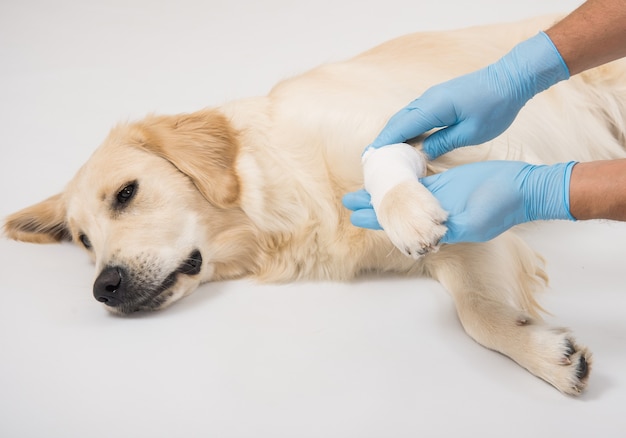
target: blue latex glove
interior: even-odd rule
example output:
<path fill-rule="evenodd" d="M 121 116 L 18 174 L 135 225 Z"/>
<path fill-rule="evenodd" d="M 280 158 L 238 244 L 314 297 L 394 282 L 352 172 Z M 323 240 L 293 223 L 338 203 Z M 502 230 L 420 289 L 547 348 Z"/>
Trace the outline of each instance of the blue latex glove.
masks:
<path fill-rule="evenodd" d="M 530 221 L 558 219 L 575 220 L 569 211 L 569 186 L 572 168 L 575 162 L 538 166 L 516 161 L 486 161 L 465 165 L 421 179 L 422 184 L 431 191 L 449 215 L 446 225 L 448 229 L 440 243 L 479 242 L 490 240 L 515 225 Z M 369 200 L 369 195 L 365 190 L 346 194 L 343 199 L 344 206 L 354 211 L 351 216 L 351 221 L 354 225 L 365 228 L 381 229 Z"/>
<path fill-rule="evenodd" d="M 569 70 L 553 43 L 545 33 L 541 33 L 519 44 L 497 62 L 480 70 L 432 87 L 392 117 L 370 147 L 379 147 L 390 144 L 405 142 L 436 128 L 447 127 L 432 134 L 423 141 L 423 149 L 431 159 L 435 158 L 458 147 L 481 144 L 494 138 L 506 130 L 511 124 L 520 110 L 533 96 L 558 82 L 569 78 Z"/>

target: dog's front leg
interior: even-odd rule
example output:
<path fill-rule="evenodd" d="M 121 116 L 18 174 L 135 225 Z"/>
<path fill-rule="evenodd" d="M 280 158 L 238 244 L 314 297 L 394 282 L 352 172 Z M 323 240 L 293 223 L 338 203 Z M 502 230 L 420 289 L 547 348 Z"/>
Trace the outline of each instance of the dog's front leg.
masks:
<path fill-rule="evenodd" d="M 426 175 L 426 157 L 419 151 L 406 143 L 401 143 L 377 148 L 371 148 L 365 151 L 362 158 L 364 174 L 364 186 L 371 196 L 371 202 L 379 222 L 391 241 L 402 253 L 416 259 L 432 251 L 436 251 L 440 240 L 446 232 L 445 221 L 448 215 L 440 206 L 436 198 L 420 183 L 419 178 Z"/>

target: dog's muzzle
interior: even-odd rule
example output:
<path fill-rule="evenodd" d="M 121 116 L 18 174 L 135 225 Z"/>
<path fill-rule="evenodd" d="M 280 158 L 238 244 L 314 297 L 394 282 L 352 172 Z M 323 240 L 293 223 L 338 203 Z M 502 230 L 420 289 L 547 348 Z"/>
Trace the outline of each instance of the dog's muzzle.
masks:
<path fill-rule="evenodd" d="M 202 256 L 199 250 L 194 250 L 184 262 L 173 272 L 167 276 L 163 282 L 156 286 L 147 286 L 134 282 L 132 277 L 124 266 L 118 265 L 105 267 L 100 273 L 94 282 L 93 293 L 96 300 L 108 306 L 118 308 L 123 314 L 142 309 L 158 308 L 162 301 L 158 299 L 162 294 L 174 285 L 178 274 L 194 276 L 201 272 L 202 264 Z"/>

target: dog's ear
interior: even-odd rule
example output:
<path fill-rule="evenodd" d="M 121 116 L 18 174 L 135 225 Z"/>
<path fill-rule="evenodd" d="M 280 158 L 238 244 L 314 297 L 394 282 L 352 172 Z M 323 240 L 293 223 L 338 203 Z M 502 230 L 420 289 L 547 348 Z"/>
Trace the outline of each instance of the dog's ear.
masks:
<path fill-rule="evenodd" d="M 207 110 L 194 113 L 174 116 L 151 117 L 145 120 L 142 127 L 144 138 L 139 144 L 143 149 L 165 158 L 190 178 L 201 193 L 208 201 L 219 207 L 231 207 L 238 204 L 240 188 L 234 166 L 238 148 L 236 133 L 224 116 L 215 110 Z"/>
<path fill-rule="evenodd" d="M 71 235 L 66 224 L 66 209 L 60 193 L 41 202 L 26 208 L 11 215 L 7 218 L 4 227 L 5 234 L 11 239 L 36 243 L 54 243 L 66 240 L 71 240 Z"/>

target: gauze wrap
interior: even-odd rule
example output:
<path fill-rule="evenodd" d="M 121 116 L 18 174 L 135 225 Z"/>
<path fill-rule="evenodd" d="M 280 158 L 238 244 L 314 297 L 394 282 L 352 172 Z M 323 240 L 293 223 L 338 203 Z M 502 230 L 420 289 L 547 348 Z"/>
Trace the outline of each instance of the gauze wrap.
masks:
<path fill-rule="evenodd" d="M 364 178 L 364 188 L 371 196 L 371 203 L 376 213 L 387 192 L 398 184 L 407 180 L 416 180 L 426 175 L 426 162 L 424 156 L 413 147 L 405 143 L 399 143 L 376 148 L 367 148 L 362 156 L 362 162 Z"/>

